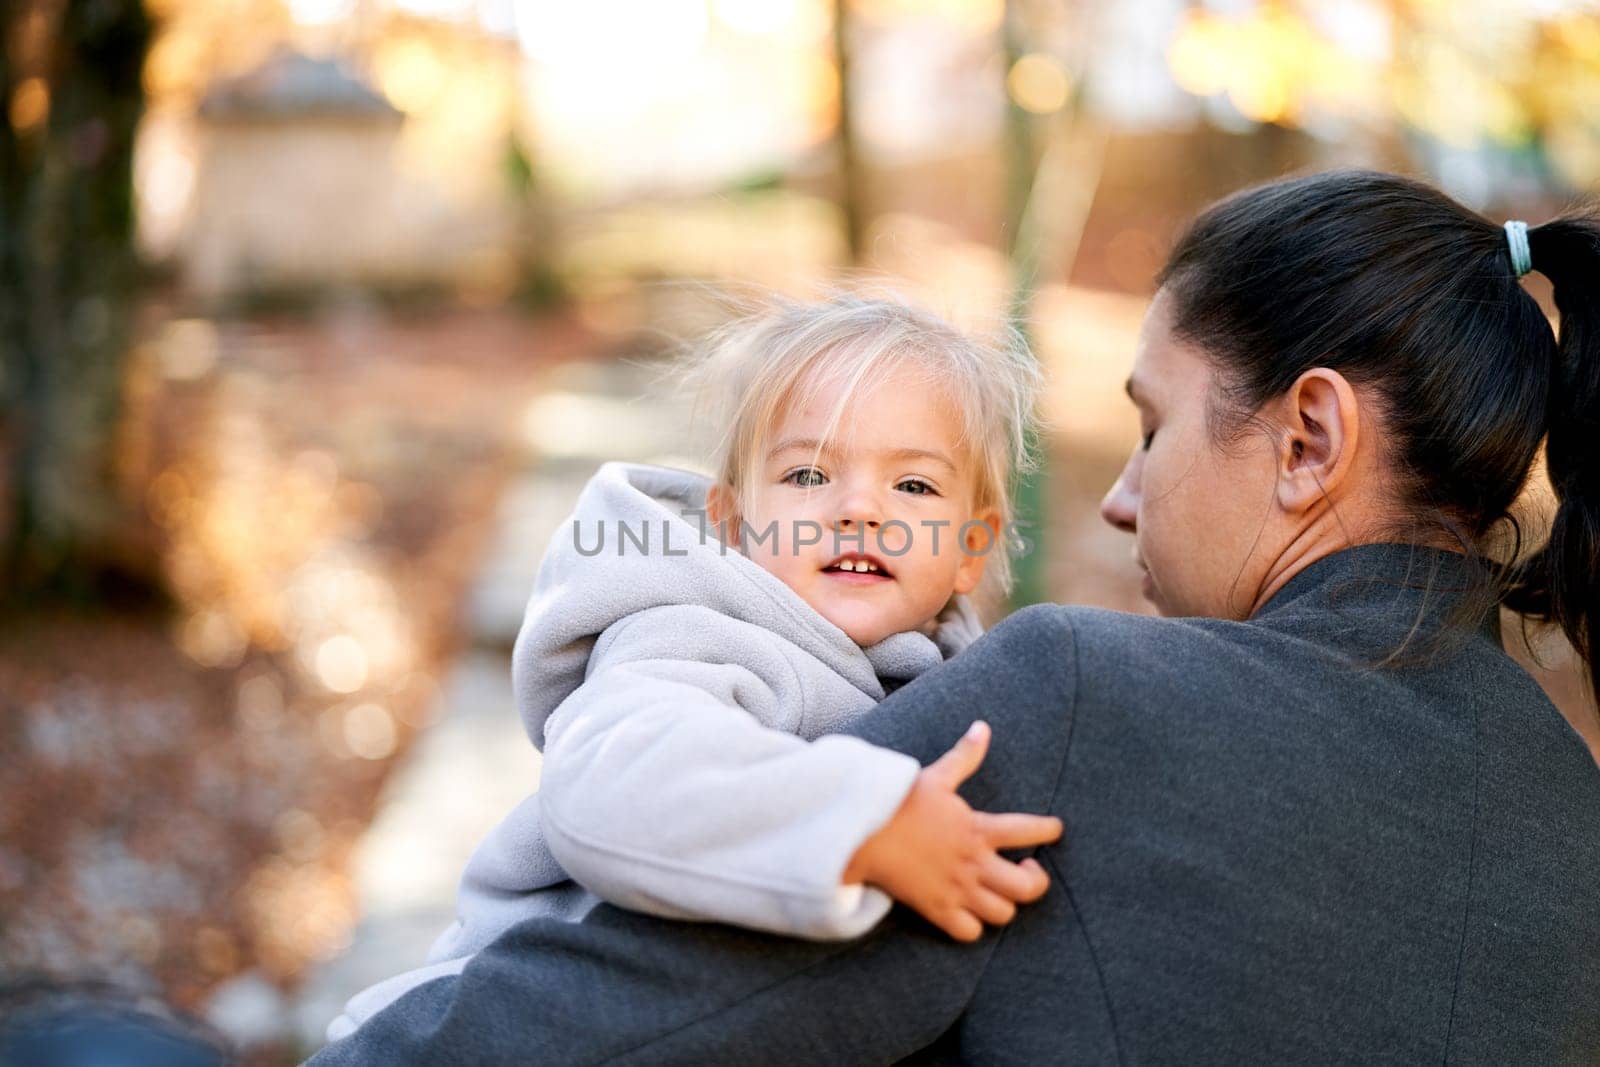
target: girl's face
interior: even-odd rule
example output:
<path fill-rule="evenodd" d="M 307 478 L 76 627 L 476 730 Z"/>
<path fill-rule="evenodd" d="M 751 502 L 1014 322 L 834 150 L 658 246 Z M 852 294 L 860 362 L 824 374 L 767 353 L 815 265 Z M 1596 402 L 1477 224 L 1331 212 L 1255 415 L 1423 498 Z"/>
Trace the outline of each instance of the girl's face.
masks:
<path fill-rule="evenodd" d="M 825 382 L 800 402 L 789 405 L 763 442 L 763 452 L 750 477 L 748 513 L 737 515 L 726 487 L 714 489 L 707 509 L 713 522 L 730 524 L 729 541 L 742 518 L 745 553 L 863 647 L 901 631 L 928 630 L 953 594 L 971 592 L 982 576 L 987 550 L 998 550 L 999 518 L 994 509 L 974 510 L 976 481 L 967 452 L 959 443 L 959 419 L 944 394 L 910 368 L 900 368 L 850 397 L 833 436 L 818 453 L 845 385 Z"/>
<path fill-rule="evenodd" d="M 1163 615 L 1245 619 L 1253 612 L 1279 545 L 1273 501 L 1277 474 L 1275 451 L 1266 435 L 1248 433 L 1222 444 L 1214 443 L 1208 421 L 1208 402 L 1214 383 L 1214 369 L 1195 347 L 1172 336 L 1168 298 L 1159 292 L 1144 321 L 1128 391 L 1139 411 L 1142 437 L 1100 508 L 1104 520 L 1135 535 L 1134 558 L 1144 573 L 1143 592 Z"/>

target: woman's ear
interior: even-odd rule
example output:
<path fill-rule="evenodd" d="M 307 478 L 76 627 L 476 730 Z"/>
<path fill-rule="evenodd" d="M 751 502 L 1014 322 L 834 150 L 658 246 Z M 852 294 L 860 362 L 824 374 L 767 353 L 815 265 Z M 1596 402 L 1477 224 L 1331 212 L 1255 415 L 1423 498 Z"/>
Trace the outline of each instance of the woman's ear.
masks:
<path fill-rule="evenodd" d="M 957 529 L 954 550 L 961 553 L 956 575 L 954 594 L 969 594 L 976 588 L 981 580 L 988 557 L 991 553 L 1002 549 L 1000 516 L 998 510 L 991 507 L 979 511 Z M 987 532 L 978 526 L 974 523 L 987 527 Z"/>
<path fill-rule="evenodd" d="M 1336 499 L 1355 465 L 1360 433 L 1360 401 L 1356 391 L 1342 374 L 1327 368 L 1314 368 L 1303 373 L 1282 399 L 1281 415 L 1284 431 L 1278 454 L 1277 496 L 1280 507 L 1291 513 L 1303 513 L 1325 499 Z"/>

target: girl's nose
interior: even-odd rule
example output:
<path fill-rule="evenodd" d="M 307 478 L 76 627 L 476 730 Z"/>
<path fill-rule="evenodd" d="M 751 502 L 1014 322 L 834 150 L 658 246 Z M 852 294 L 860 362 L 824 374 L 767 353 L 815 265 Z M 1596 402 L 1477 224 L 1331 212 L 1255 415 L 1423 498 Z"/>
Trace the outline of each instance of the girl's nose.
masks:
<path fill-rule="evenodd" d="M 883 508 L 875 493 L 865 486 L 848 490 L 840 502 L 838 518 L 841 527 L 850 528 L 859 523 L 869 528 L 876 528 L 881 524 Z"/>
<path fill-rule="evenodd" d="M 837 552 L 850 548 L 863 552 L 881 551 L 881 523 L 883 516 L 873 493 L 866 487 L 848 489 L 839 503 L 833 528 L 834 535 L 833 550 Z"/>

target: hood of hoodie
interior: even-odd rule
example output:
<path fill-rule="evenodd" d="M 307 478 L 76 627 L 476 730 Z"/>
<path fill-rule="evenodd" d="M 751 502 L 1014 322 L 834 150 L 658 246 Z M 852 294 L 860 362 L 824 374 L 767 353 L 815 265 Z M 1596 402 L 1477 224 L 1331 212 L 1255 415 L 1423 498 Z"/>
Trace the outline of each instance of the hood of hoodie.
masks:
<path fill-rule="evenodd" d="M 896 633 L 864 649 L 777 578 L 718 539 L 703 512 L 710 479 L 692 472 L 657 466 L 614 462 L 603 465 L 584 487 L 573 513 L 556 532 L 540 566 L 513 654 L 513 687 L 529 736 L 542 749 L 547 716 L 584 680 L 590 652 L 602 631 L 631 614 L 665 605 L 696 604 L 768 630 L 824 664 L 875 701 L 886 695 L 882 680 L 905 681 L 944 659 L 935 640 L 919 632 Z"/>

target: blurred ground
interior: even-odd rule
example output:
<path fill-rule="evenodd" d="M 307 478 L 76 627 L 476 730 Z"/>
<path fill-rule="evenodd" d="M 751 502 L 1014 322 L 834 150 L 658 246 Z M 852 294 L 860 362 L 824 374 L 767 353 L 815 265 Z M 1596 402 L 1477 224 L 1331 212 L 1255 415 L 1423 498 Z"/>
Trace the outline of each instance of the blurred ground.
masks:
<path fill-rule="evenodd" d="M 460 640 L 458 617 L 515 458 L 522 417 L 542 374 L 595 343 L 583 328 L 563 319 L 531 320 L 507 313 L 463 312 L 412 320 L 375 316 L 357 305 L 313 321 L 182 322 L 181 330 L 205 351 L 204 365 L 157 368 L 142 402 L 143 429 L 127 455 L 153 472 L 149 511 L 170 542 L 166 563 L 184 611 L 0 613 L 0 793 L 11 799 L 0 811 L 0 954 L 7 974 L 103 975 L 135 989 L 155 986 L 182 1008 L 203 1011 L 227 982 L 224 1004 L 271 1005 L 275 988 L 292 984 L 308 964 L 340 949 L 359 910 L 346 871 L 389 763 L 439 708 L 438 683 Z"/>

